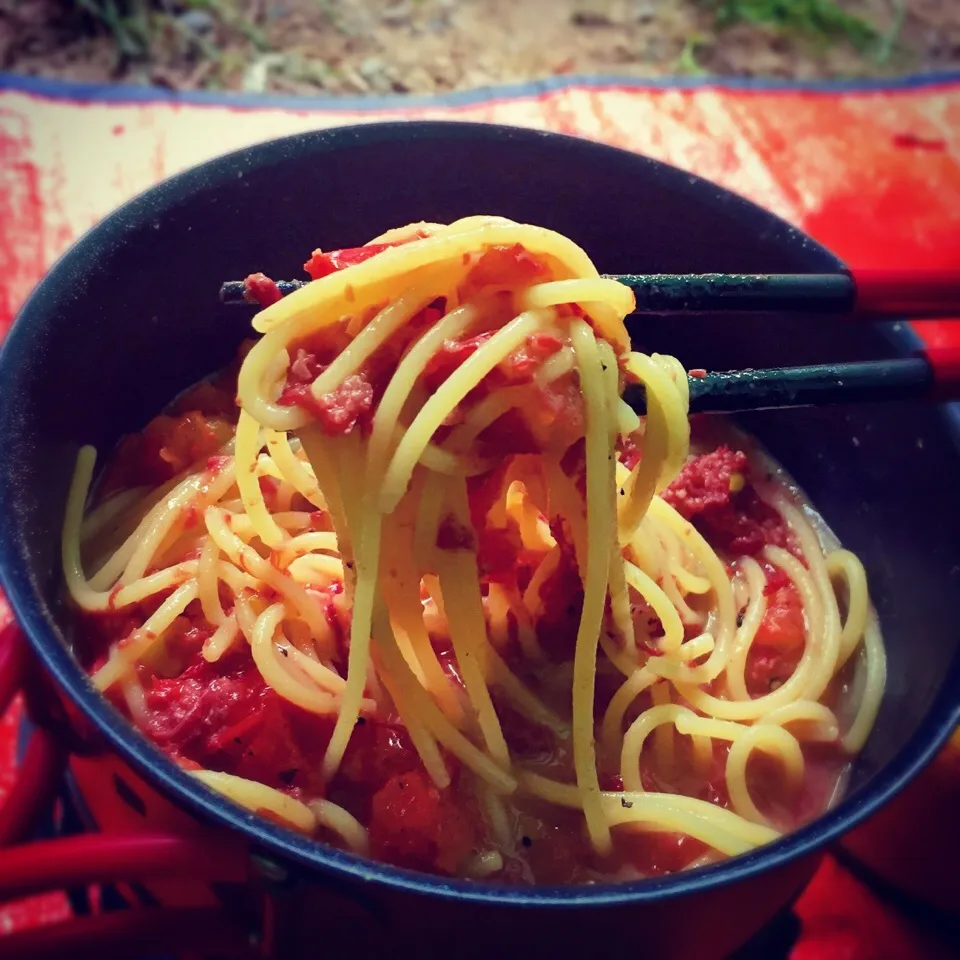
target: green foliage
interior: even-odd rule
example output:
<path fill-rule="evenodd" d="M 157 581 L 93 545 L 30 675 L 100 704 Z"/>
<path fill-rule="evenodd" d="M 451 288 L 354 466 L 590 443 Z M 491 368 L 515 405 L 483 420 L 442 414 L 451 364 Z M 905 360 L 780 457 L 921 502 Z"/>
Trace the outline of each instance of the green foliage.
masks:
<path fill-rule="evenodd" d="M 74 5 L 81 11 L 87 14 L 112 35 L 119 54 L 130 59 L 140 59 L 145 57 L 150 50 L 153 28 L 151 22 L 153 14 L 149 0 L 74 0 Z"/>
<path fill-rule="evenodd" d="M 675 64 L 675 71 L 681 75 L 694 76 L 704 76 L 709 72 L 699 63 L 697 55 L 699 49 L 706 45 L 706 39 L 701 35 L 695 34 L 687 37 Z"/>
<path fill-rule="evenodd" d="M 195 32 L 185 26 L 179 15 L 192 9 L 207 12 L 216 26 L 216 32 L 226 31 L 244 38 L 257 51 L 268 51 L 271 45 L 264 33 L 241 9 L 236 0 L 133 0 L 72 0 L 69 5 L 87 15 L 99 28 L 104 29 L 112 36 L 119 60 L 148 61 L 167 37 L 177 38 L 182 48 L 193 48 L 202 58 L 219 62 L 222 56 L 212 38 Z"/>
<path fill-rule="evenodd" d="M 848 41 L 862 52 L 874 50 L 880 38 L 876 29 L 861 17 L 848 13 L 834 0 L 703 0 L 716 11 L 716 27 L 721 28 L 740 22 L 772 27 L 790 33 L 795 33 L 820 42 Z"/>
<path fill-rule="evenodd" d="M 226 27 L 234 29 L 252 43 L 257 50 L 265 51 L 270 49 L 270 44 L 263 31 L 238 9 L 238 5 L 227 0 L 183 0 L 183 6 L 187 8 L 203 10 L 209 13 Z"/>

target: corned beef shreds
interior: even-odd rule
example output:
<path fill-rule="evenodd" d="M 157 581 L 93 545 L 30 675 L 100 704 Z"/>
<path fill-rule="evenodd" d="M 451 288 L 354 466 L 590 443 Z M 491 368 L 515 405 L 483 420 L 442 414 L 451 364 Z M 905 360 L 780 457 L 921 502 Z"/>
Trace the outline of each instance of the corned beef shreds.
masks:
<path fill-rule="evenodd" d="M 663 493 L 663 499 L 694 524 L 712 545 L 732 555 L 757 554 L 765 545 L 788 546 L 788 531 L 779 513 L 761 499 L 749 481 L 749 462 L 745 453 L 722 446 L 713 451 L 694 458 L 684 466 L 677 477 Z"/>

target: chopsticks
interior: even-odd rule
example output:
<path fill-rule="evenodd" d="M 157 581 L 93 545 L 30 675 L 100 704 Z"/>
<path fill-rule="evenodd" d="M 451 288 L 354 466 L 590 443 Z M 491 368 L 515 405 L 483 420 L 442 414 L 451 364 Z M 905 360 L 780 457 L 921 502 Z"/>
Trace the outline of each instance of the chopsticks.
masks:
<path fill-rule="evenodd" d="M 894 271 L 890 270 L 832 274 L 762 275 L 730 274 L 678 275 L 626 275 L 614 277 L 634 290 L 638 313 L 665 314 L 703 314 L 723 312 L 796 312 L 858 320 L 960 317 L 960 271 Z"/>
<path fill-rule="evenodd" d="M 639 312 L 659 314 L 691 314 L 721 312 L 803 312 L 864 320 L 960 316 L 960 272 L 873 271 L 868 273 L 816 275 L 632 275 L 615 277 L 635 289 Z M 915 356 L 888 360 L 714 372 L 696 370 L 688 374 L 691 413 L 730 413 L 780 408 L 923 399 L 939 402 L 960 401 L 960 348 L 940 348 Z M 256 304 L 248 294 L 247 281 L 229 281 L 221 285 L 220 298 L 224 304 Z M 627 386 L 623 397 L 637 413 L 645 413 L 645 396 L 642 386 Z M 284 297 L 312 281 L 276 281 L 278 293 Z"/>
<path fill-rule="evenodd" d="M 857 320 L 943 318 L 960 317 L 960 270 L 862 270 L 849 273 L 820 274 L 696 274 L 607 275 L 631 287 L 636 297 L 638 313 L 669 315 L 724 313 L 793 312 Z M 251 304 L 245 281 L 228 281 L 221 286 L 220 299 L 225 304 Z M 277 281 L 280 296 L 288 295 L 311 281 Z"/>
<path fill-rule="evenodd" d="M 688 374 L 691 413 L 718 414 L 784 408 L 887 401 L 929 400 L 944 403 L 960 399 L 960 348 L 939 348 L 918 356 L 886 360 L 719 372 L 694 371 Z M 644 389 L 637 385 L 628 385 L 623 398 L 639 414 L 645 413 Z"/>

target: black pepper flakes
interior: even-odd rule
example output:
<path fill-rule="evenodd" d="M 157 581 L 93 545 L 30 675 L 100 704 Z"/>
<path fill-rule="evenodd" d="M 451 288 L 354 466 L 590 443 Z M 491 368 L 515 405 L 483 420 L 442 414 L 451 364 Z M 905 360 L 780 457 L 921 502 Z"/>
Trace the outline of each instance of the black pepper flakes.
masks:
<path fill-rule="evenodd" d="M 360 715 L 355 722 L 355 726 L 363 726 L 366 722 L 366 718 Z"/>
<path fill-rule="evenodd" d="M 285 785 L 290 786 L 299 772 L 297 768 L 293 768 L 281 771 L 277 775 L 278 777 Z"/>
<path fill-rule="evenodd" d="M 742 611 L 737 614 L 736 619 L 736 624 L 738 628 L 742 626 L 744 621 L 744 615 Z"/>
<path fill-rule="evenodd" d="M 289 657 L 289 653 L 287 648 L 285 647 L 278 647 L 279 651 L 282 656 L 286 658 Z"/>
<path fill-rule="evenodd" d="M 631 809 L 634 805 L 633 801 L 629 801 L 625 798 L 621 797 L 621 804 L 622 808 L 627 809 Z"/>
<path fill-rule="evenodd" d="M 527 848 L 532 847 L 533 841 L 529 836 L 523 836 L 521 839 L 521 843 L 523 847 Z"/>

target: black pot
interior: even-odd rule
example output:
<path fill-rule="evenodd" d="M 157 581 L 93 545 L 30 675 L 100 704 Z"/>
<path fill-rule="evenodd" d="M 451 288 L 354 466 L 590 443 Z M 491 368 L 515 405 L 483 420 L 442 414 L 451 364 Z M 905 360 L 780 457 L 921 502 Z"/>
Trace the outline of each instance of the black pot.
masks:
<path fill-rule="evenodd" d="M 766 848 L 710 868 L 653 881 L 559 889 L 515 889 L 436 879 L 368 862 L 303 839 L 244 812 L 199 786 L 143 739 L 93 691 L 72 653 L 58 602 L 60 528 L 74 457 L 81 442 L 109 451 L 121 434 L 139 429 L 182 389 L 229 361 L 248 328 L 246 311 L 217 304 L 218 283 L 259 269 L 277 278 L 294 275 L 311 249 L 357 245 L 387 228 L 415 220 L 447 221 L 473 213 L 499 214 L 561 230 L 582 245 L 604 272 L 835 272 L 843 267 L 832 255 L 785 222 L 717 186 L 651 160 L 581 140 L 494 126 L 430 123 L 368 125 L 291 137 L 223 157 L 173 178 L 122 207 L 79 241 L 55 266 L 24 307 L 0 354 L 0 579 L 28 639 L 55 681 L 115 752 L 150 784 L 201 819 L 235 830 L 301 882 L 301 897 L 318 903 L 293 911 L 286 921 L 309 934 L 310 949 L 374 944 L 384 932 L 395 954 L 422 936 L 417 952 L 504 954 L 523 944 L 567 951 L 641 950 L 660 959 L 722 957 L 762 926 L 807 881 L 822 848 L 883 804 L 928 762 L 960 719 L 960 521 L 955 499 L 960 467 L 957 410 L 909 404 L 763 413 L 742 419 L 799 481 L 838 535 L 865 563 L 890 654 L 888 689 L 874 734 L 854 765 L 847 797 L 818 821 Z M 722 368 L 892 357 L 917 347 L 911 331 L 803 318 L 633 319 L 636 342 L 678 356 L 687 366 Z"/>

